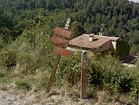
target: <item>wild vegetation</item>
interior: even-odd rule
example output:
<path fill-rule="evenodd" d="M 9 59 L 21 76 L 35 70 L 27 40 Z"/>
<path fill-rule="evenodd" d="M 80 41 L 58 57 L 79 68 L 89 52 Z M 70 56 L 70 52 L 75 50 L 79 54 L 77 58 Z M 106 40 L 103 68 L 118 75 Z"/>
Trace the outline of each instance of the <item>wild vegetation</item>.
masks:
<path fill-rule="evenodd" d="M 49 78 L 52 65 L 55 59 L 51 52 L 53 47 L 53 46 L 49 40 L 49 38 L 52 34 L 51 30 L 55 27 L 64 27 L 67 18 L 70 17 L 72 21 L 71 22 L 70 29 L 73 33 L 73 37 L 79 36 L 83 33 L 95 33 L 97 34 L 100 30 L 105 35 L 112 36 L 116 36 L 120 37 L 120 41 L 124 42 L 128 50 L 126 54 L 137 55 L 139 50 L 139 4 L 127 1 L 128 0 L 28 0 L 30 1 L 22 0 L 0 0 L 0 63 L 0 83 L 4 86 L 8 84 L 13 83 L 17 86 L 18 89 L 24 89 L 27 91 L 34 89 L 34 91 L 45 90 Z M 92 92 L 91 96 L 98 90 L 109 90 L 110 96 L 118 95 L 117 97 L 121 95 L 121 93 L 126 96 L 131 97 L 130 100 L 125 100 L 128 102 L 135 103 L 136 99 L 136 93 L 138 88 L 139 78 L 139 65 L 135 68 L 128 68 L 122 65 L 119 59 L 118 60 L 119 56 L 114 56 L 106 55 L 105 57 L 100 55 L 96 57 L 96 56 L 90 54 L 88 64 L 88 90 Z M 80 73 L 80 53 L 78 53 L 69 58 L 62 58 L 60 62 L 56 76 L 56 81 L 55 86 L 61 86 L 67 84 L 69 88 L 74 85 L 79 81 Z M 119 52 L 123 57 L 125 53 Z"/>

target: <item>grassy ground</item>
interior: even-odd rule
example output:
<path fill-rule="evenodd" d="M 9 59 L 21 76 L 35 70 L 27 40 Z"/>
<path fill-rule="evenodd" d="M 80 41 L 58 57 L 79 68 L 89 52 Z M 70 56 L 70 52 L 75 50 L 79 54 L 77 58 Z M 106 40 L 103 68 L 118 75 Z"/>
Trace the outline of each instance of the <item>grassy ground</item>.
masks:
<path fill-rule="evenodd" d="M 129 97 L 132 95 L 126 94 L 119 94 L 113 93 L 113 94 L 107 91 L 96 90 L 96 89 L 89 87 L 87 93 L 87 99 L 83 100 L 81 100 L 80 101 L 78 92 L 72 91 L 76 89 L 74 89 L 67 86 L 66 85 L 60 88 L 54 88 L 50 94 L 46 94 L 45 89 L 46 91 L 45 85 L 44 87 L 44 82 L 47 82 L 42 80 L 45 80 L 42 78 L 44 74 L 44 72 L 40 73 L 41 74 L 37 73 L 34 75 L 19 75 L 15 70 L 8 72 L 5 72 L 7 71 L 1 73 L 0 76 L 0 82 L 1 86 L 0 89 L 6 92 L 7 96 L 12 95 L 12 97 L 17 98 L 17 102 L 15 101 L 12 103 L 17 103 L 12 105 L 20 105 L 18 104 L 19 102 L 24 101 L 22 102 L 26 104 L 21 104 L 22 105 L 26 105 L 27 102 L 28 103 L 31 105 L 35 104 L 42 105 L 127 105 L 133 102 L 133 97 Z M 20 100 L 18 99 L 20 96 L 24 97 L 24 98 Z M 13 91 L 11 95 L 11 92 L 9 95 L 9 91 Z M 33 101 L 27 99 L 29 98 L 33 100 Z M 21 93 L 19 94 L 13 94 L 15 93 Z M 133 105 L 135 104 L 130 104 Z"/>
<path fill-rule="evenodd" d="M 87 91 L 87 99 L 83 100 L 79 99 L 79 87 L 74 86 L 77 82 L 77 77 L 79 77 L 80 65 L 80 61 L 79 56 L 64 59 L 62 57 L 59 67 L 58 66 L 57 80 L 54 86 L 55 88 L 53 93 L 48 97 L 46 93 L 46 89 L 48 80 L 50 75 L 50 71 L 46 69 L 46 71 L 44 68 L 36 69 L 32 68 L 35 64 L 32 67 L 31 63 L 28 67 L 28 65 L 23 63 L 24 65 L 17 64 L 11 68 L 3 67 L 1 65 L 0 72 L 0 86 L 1 90 L 8 91 L 14 87 L 14 91 L 21 92 L 25 93 L 26 94 L 23 94 L 24 97 L 28 97 L 26 93 L 28 93 L 32 94 L 35 96 L 33 97 L 38 97 L 35 102 L 38 100 L 38 101 L 46 103 L 52 103 L 49 105 L 67 105 L 65 104 L 69 103 L 72 105 L 94 105 L 96 102 L 96 105 L 131 105 L 135 105 L 136 102 L 134 93 L 136 88 L 136 84 L 135 82 L 137 78 L 137 70 L 133 69 L 129 70 L 125 68 L 114 58 L 109 57 L 99 58 L 99 60 L 95 59 L 94 61 L 93 57 L 90 65 L 89 63 L 89 70 L 91 71 L 88 71 L 90 84 L 89 85 Z M 132 92 L 123 93 L 118 91 L 116 90 L 120 88 L 122 89 L 126 89 L 126 87 L 133 89 Z M 100 85 L 104 86 L 102 87 L 104 88 L 95 88 Z M 108 85 L 106 81 L 110 83 Z M 32 64 L 35 62 L 31 62 Z M 109 81 L 106 80 L 109 79 Z M 97 83 L 99 82 L 100 84 Z"/>

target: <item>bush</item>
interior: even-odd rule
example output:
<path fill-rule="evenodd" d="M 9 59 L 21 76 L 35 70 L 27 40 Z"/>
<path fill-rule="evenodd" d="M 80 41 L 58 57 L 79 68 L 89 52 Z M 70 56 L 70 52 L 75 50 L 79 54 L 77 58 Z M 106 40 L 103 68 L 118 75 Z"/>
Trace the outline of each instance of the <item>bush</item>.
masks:
<path fill-rule="evenodd" d="M 5 74 L 0 72 L 0 78 L 1 78 L 5 76 Z"/>
<path fill-rule="evenodd" d="M 117 46 L 116 52 L 118 56 L 122 57 L 130 55 L 129 54 L 130 47 L 128 43 L 129 42 L 121 41 L 116 42 L 118 43 Z"/>
<path fill-rule="evenodd" d="M 117 59 L 111 56 L 106 56 L 104 57 L 99 58 L 95 59 L 92 59 L 90 64 L 91 68 L 90 73 L 90 80 L 89 78 L 90 84 L 91 84 L 99 88 L 107 89 L 111 91 L 111 92 L 115 91 L 116 92 L 128 93 L 129 92 L 135 92 L 137 90 L 137 86 L 138 76 L 134 74 L 136 74 L 139 72 L 135 70 L 133 74 L 133 70 L 129 70 L 123 66 L 122 65 Z"/>
<path fill-rule="evenodd" d="M 21 89 L 29 91 L 31 89 L 31 85 L 25 80 L 19 80 L 15 82 L 16 87 L 19 89 Z"/>
<path fill-rule="evenodd" d="M 48 35 L 44 32 L 43 28 L 38 29 L 36 26 L 35 28 L 33 28 L 29 30 L 25 30 L 20 37 L 16 40 L 14 48 L 18 51 L 16 52 L 18 57 L 17 58 L 17 64 L 21 65 L 22 70 L 20 69 L 19 69 L 21 73 L 26 74 L 31 74 L 35 73 L 37 69 L 47 69 L 51 67 L 52 58 L 51 54 L 52 50 L 52 46 L 53 47 L 48 38 Z"/>
<path fill-rule="evenodd" d="M 139 57 L 137 59 L 136 65 L 138 66 L 136 67 L 138 71 L 139 69 Z M 137 55 L 139 56 L 139 54 Z"/>
<path fill-rule="evenodd" d="M 0 57 L 1 63 L 0 61 L 1 65 L 2 66 L 3 66 L 7 68 L 8 70 L 15 66 L 16 66 L 16 52 L 13 50 L 9 50 L 11 49 L 2 51 L 1 56 L 3 57 Z"/>
<path fill-rule="evenodd" d="M 89 84 L 96 88 L 109 90 L 110 92 L 131 93 L 135 96 L 135 94 L 137 90 L 137 84 L 138 78 L 139 76 L 136 74 L 139 74 L 138 71 L 134 70 L 128 69 L 122 65 L 122 64 L 117 58 L 113 57 L 110 55 L 106 56 L 100 57 L 102 56 L 97 57 L 93 57 L 89 56 L 89 61 L 88 66 L 89 70 L 86 72 L 88 72 L 88 76 Z M 63 81 L 67 83 L 72 86 L 77 83 L 80 79 L 80 63 L 81 55 L 79 54 L 75 54 L 75 55 L 69 58 L 62 58 L 59 65 L 57 75 L 57 79 L 56 79 L 58 84 L 63 82 Z"/>
<path fill-rule="evenodd" d="M 73 57 L 65 58 L 63 57 L 60 62 L 58 69 L 57 78 L 57 82 L 60 83 L 61 83 L 62 80 L 65 80 L 63 81 L 69 84 L 67 85 L 71 85 L 71 86 L 76 83 L 77 83 L 78 80 L 79 82 L 80 74 L 80 65 L 81 57 L 80 53 L 78 53 L 72 56 Z"/>

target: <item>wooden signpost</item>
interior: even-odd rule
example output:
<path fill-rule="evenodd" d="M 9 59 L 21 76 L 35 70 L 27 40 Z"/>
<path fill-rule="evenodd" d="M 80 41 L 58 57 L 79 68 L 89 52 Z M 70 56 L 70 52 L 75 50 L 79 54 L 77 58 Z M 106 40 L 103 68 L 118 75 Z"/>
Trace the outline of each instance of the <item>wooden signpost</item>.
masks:
<path fill-rule="evenodd" d="M 49 93 L 53 84 L 55 80 L 55 76 L 57 67 L 59 63 L 61 56 L 59 54 L 57 57 L 56 55 L 55 63 L 54 61 L 53 68 L 52 69 L 50 78 L 48 84 L 46 92 Z"/>
<path fill-rule="evenodd" d="M 66 49 L 59 47 L 55 47 L 53 51 L 54 55 L 58 55 L 56 56 L 61 55 L 65 57 L 69 57 L 73 55 L 73 52 L 69 51 L 66 50 Z"/>
<path fill-rule="evenodd" d="M 139 105 L 139 89 L 137 89 L 137 105 Z"/>
<path fill-rule="evenodd" d="M 68 46 L 69 40 L 63 39 L 57 36 L 53 36 L 51 39 L 52 43 L 56 45 L 63 46 Z"/>
<path fill-rule="evenodd" d="M 80 97 L 81 99 L 85 98 L 86 92 L 86 78 L 87 64 L 87 52 L 86 51 L 82 51 L 81 62 L 81 82 L 80 93 Z"/>
<path fill-rule="evenodd" d="M 53 35 L 50 39 L 55 46 L 53 50 L 53 54 L 54 54 L 56 58 L 55 59 L 55 63 L 54 61 L 53 65 L 50 78 L 48 82 L 47 91 L 45 92 L 49 93 L 53 84 L 55 80 L 56 69 L 57 69 L 61 56 L 68 57 L 72 56 L 73 54 L 73 52 L 66 50 L 67 45 L 68 46 L 71 34 L 71 32 L 67 30 L 60 28 L 57 28 L 53 29 Z M 80 93 L 80 97 L 81 99 L 85 98 L 86 82 L 86 75 L 87 59 L 87 52 L 83 51 L 82 53 L 81 62 L 81 78 Z"/>
<path fill-rule="evenodd" d="M 59 63 L 61 56 L 68 57 L 70 57 L 73 53 L 70 51 L 66 50 L 66 48 L 68 45 L 71 33 L 70 31 L 60 28 L 55 28 L 54 30 L 53 28 L 53 33 L 54 35 L 50 39 L 55 46 L 53 50 L 53 53 L 56 57 L 55 61 L 53 65 L 52 72 L 51 70 L 51 75 L 48 83 L 47 90 L 46 92 L 49 93 L 53 84 L 55 80 L 55 76 L 57 67 Z"/>

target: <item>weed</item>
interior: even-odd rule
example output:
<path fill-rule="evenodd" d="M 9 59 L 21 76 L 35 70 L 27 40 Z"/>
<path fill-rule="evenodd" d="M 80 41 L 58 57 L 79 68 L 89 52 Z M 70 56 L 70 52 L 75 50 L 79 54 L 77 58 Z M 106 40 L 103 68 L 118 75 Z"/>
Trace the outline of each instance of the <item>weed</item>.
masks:
<path fill-rule="evenodd" d="M 4 73 L 0 72 L 0 78 L 2 78 L 6 75 Z"/>
<path fill-rule="evenodd" d="M 25 80 L 19 80 L 15 82 L 16 87 L 19 89 L 21 89 L 29 91 L 31 89 L 31 85 Z"/>

